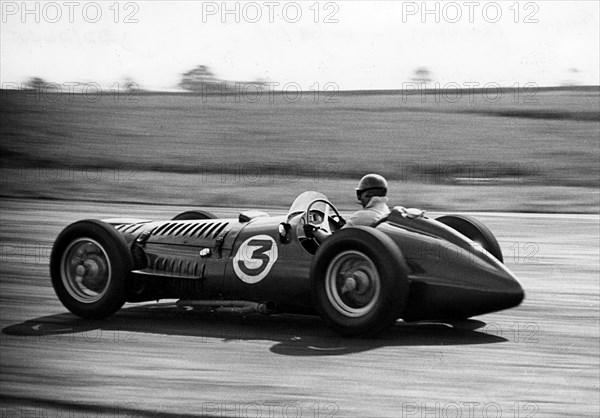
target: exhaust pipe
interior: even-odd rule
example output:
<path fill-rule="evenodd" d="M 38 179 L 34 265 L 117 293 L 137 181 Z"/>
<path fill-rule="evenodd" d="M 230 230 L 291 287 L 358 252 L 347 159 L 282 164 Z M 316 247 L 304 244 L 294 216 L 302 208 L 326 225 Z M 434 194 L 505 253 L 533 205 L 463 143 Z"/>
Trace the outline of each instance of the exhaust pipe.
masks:
<path fill-rule="evenodd" d="M 268 302 L 258 303 L 257 309 L 257 313 L 258 312 L 262 314 L 272 314 L 276 312 L 277 310 L 277 306 L 276 302 L 270 301 L 266 301 Z"/>
<path fill-rule="evenodd" d="M 210 300 L 180 300 L 175 303 L 179 307 L 212 307 L 214 312 L 222 312 L 243 314 L 252 313 L 271 314 L 276 311 L 276 303 L 271 301 L 259 303 L 255 302 L 234 300 L 232 301 Z"/>

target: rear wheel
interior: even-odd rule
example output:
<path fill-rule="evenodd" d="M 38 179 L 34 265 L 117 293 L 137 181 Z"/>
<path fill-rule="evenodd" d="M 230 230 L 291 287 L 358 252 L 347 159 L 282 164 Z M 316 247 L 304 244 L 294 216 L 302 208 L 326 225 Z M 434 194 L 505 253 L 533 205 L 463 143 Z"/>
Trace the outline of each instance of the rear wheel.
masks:
<path fill-rule="evenodd" d="M 311 287 L 313 300 L 320 314 L 327 323 L 340 333 L 349 336 L 373 336 L 388 328 L 403 312 L 408 292 L 407 266 L 401 252 L 392 240 L 382 232 L 371 228 L 357 227 L 340 230 L 323 243 L 317 252 L 311 268 Z"/>
<path fill-rule="evenodd" d="M 56 240 L 51 253 L 50 266 L 51 280 L 56 293 L 63 305 L 73 313 L 84 318 L 101 318 L 111 315 L 122 307 L 125 301 L 125 293 L 126 278 L 132 267 L 132 261 L 130 253 L 124 238 L 108 224 L 95 220 L 87 220 L 74 223 L 63 230 Z"/>
<path fill-rule="evenodd" d="M 488 227 L 480 221 L 471 217 L 463 215 L 445 215 L 447 216 L 438 217 L 436 220 L 450 227 L 470 239 L 477 242 L 488 252 L 501 262 L 503 262 L 503 255 L 499 244 L 494 235 Z"/>
<path fill-rule="evenodd" d="M 200 220 L 213 219 L 217 219 L 218 217 L 212 213 L 208 211 L 202 210 L 192 210 L 190 211 L 183 212 L 175 216 L 172 220 Z"/>

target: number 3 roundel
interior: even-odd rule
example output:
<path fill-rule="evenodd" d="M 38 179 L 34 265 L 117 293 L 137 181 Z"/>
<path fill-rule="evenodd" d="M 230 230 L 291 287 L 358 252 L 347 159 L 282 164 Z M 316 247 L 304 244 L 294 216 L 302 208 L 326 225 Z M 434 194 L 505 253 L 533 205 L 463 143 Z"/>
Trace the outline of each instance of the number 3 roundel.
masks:
<path fill-rule="evenodd" d="M 259 282 L 264 279 L 271 269 L 278 256 L 277 246 L 274 239 L 267 235 L 258 235 L 250 238 L 243 242 L 238 249 L 233 261 L 233 267 L 236 274 L 240 280 L 249 284 L 253 284 Z"/>

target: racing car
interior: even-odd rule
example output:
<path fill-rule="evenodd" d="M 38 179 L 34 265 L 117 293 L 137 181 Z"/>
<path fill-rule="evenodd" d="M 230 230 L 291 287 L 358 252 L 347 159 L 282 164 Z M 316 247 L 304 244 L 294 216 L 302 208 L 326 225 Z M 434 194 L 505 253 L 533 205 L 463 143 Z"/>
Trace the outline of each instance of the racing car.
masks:
<path fill-rule="evenodd" d="M 184 212 L 169 220 L 158 221 L 122 218 L 78 221 L 66 227 L 58 236 L 51 251 L 50 270 L 52 284 L 59 299 L 68 310 L 82 318 L 102 318 L 114 314 L 127 302 L 140 302 L 177 298 L 177 305 L 189 309 L 271 314 L 278 313 L 318 314 L 334 329 L 346 336 L 373 336 L 383 331 L 400 318 L 405 321 L 463 319 L 517 306 L 524 299 L 524 291 L 514 274 L 504 265 L 500 246 L 491 231 L 480 221 L 465 215 L 448 215 L 432 219 L 419 210 L 394 207 L 387 216 L 371 226 L 349 226 L 335 207 L 323 193 L 309 191 L 298 195 L 285 216 L 271 216 L 258 210 L 244 211 L 236 218 L 221 219 L 207 211 L 195 210 Z"/>

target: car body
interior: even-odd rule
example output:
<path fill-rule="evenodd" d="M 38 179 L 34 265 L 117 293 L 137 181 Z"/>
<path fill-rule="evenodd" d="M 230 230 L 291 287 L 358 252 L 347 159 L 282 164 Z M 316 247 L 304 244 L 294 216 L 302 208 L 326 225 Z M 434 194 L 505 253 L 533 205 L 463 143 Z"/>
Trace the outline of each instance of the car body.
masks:
<path fill-rule="evenodd" d="M 259 211 L 242 212 L 238 218 L 220 219 L 201 211 L 186 212 L 171 220 L 116 219 L 79 221 L 67 227 L 58 237 L 53 248 L 50 266 L 52 282 L 59 298 L 68 309 L 79 316 L 94 318 L 111 315 L 125 303 L 165 299 L 180 299 L 179 305 L 244 312 L 319 314 L 338 331 L 346 335 L 371 335 L 379 333 L 399 318 L 408 321 L 431 319 L 466 318 L 516 306 L 523 300 L 524 292 L 517 279 L 503 263 L 500 248 L 492 233 L 477 220 L 463 216 L 448 216 L 433 220 L 420 211 L 395 208 L 374 226 L 344 227 L 343 219 L 328 199 L 319 192 L 305 192 L 295 200 L 286 216 L 274 217 Z M 313 232 L 317 229 L 325 234 L 319 240 Z"/>

